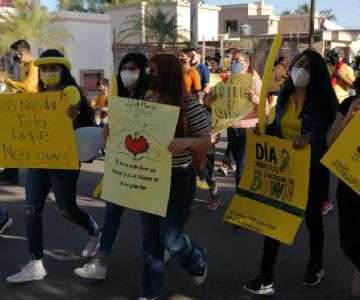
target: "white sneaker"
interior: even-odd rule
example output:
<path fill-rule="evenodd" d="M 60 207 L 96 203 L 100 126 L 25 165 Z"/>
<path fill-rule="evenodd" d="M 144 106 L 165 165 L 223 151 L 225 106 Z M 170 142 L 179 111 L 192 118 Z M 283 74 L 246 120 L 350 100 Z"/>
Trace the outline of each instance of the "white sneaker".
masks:
<path fill-rule="evenodd" d="M 13 275 L 6 278 L 7 283 L 20 283 L 24 282 L 42 280 L 47 274 L 47 273 L 43 265 L 43 264 L 42 260 L 36 260 L 32 258 L 30 258 L 30 260 L 28 264 L 21 269 L 21 271 Z"/>
<path fill-rule="evenodd" d="M 81 253 L 81 256 L 85 258 L 97 256 L 96 255 L 100 245 L 100 241 L 101 233 L 99 235 L 95 237 L 91 237 L 90 240 Z"/>
<path fill-rule="evenodd" d="M 164 264 L 166 264 L 171 258 L 170 252 L 166 250 L 164 250 Z"/>
<path fill-rule="evenodd" d="M 107 265 L 103 266 L 100 264 L 98 259 L 94 258 L 87 264 L 86 264 L 82 267 L 74 269 L 74 273 L 79 276 L 84 278 L 93 279 L 104 280 L 106 277 L 107 269 Z"/>
<path fill-rule="evenodd" d="M 207 268 L 207 263 L 205 263 L 205 268 L 203 274 L 196 276 L 193 277 L 193 280 L 196 285 L 200 285 L 203 284 L 206 279 L 207 275 L 208 267 Z"/>

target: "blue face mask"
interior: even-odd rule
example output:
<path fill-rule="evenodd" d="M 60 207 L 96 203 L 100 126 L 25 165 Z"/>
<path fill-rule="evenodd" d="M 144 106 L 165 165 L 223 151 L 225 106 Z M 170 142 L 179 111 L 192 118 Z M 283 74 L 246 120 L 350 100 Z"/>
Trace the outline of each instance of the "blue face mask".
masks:
<path fill-rule="evenodd" d="M 230 69 L 231 73 L 241 73 L 241 72 L 244 68 L 244 64 L 241 62 L 232 62 L 231 65 Z"/>

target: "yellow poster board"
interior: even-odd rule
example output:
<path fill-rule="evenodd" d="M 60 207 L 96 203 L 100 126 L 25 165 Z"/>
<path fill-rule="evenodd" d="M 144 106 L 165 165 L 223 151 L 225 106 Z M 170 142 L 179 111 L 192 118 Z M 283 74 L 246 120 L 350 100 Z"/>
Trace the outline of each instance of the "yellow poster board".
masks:
<path fill-rule="evenodd" d="M 326 167 L 342 180 L 358 194 L 360 195 L 360 141 L 359 137 L 360 123 L 360 113 L 357 113 L 348 124 L 324 156 L 321 161 Z"/>
<path fill-rule="evenodd" d="M 107 140 L 105 169 L 102 192 L 102 198 L 119 205 L 162 216 L 166 215 L 167 206 L 170 189 L 172 156 L 167 149 L 168 145 L 173 138 L 178 119 L 179 111 L 178 107 L 144 101 L 110 96 L 109 101 L 109 121 L 110 135 Z"/>
<path fill-rule="evenodd" d="M 304 150 L 294 150 L 290 141 L 269 136 L 257 136 L 247 129 L 246 136 L 246 160 L 245 169 L 236 193 L 233 197 L 232 201 L 224 217 L 224 220 L 233 223 L 278 240 L 288 244 L 292 243 L 304 215 L 307 203 L 308 193 L 310 162 L 310 146 L 306 146 Z"/>
<path fill-rule="evenodd" d="M 24 93 L 0 95 L 0 118 L 1 122 L 0 139 L 0 167 L 9 168 L 38 168 L 61 169 L 79 169 L 79 165 L 72 121 L 68 115 L 69 104 L 64 93 L 60 92 L 49 92 L 45 93 L 27 94 Z"/>
<path fill-rule="evenodd" d="M 216 73 L 212 73 L 210 74 L 209 87 L 211 88 L 215 87 L 215 86 L 223 81 L 221 75 L 221 74 Z"/>
<path fill-rule="evenodd" d="M 214 88 L 215 94 L 217 96 L 217 100 L 211 103 L 212 119 L 212 135 L 215 135 L 238 121 L 248 114 L 253 109 L 253 105 L 249 100 L 249 90 L 252 89 L 252 74 L 232 74 L 229 79 L 225 82 L 217 84 Z"/>

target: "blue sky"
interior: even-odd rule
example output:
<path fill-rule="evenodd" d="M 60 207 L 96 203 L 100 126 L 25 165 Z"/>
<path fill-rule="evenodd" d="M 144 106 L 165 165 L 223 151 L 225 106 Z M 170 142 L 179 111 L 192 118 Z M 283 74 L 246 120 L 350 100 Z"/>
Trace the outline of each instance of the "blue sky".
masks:
<path fill-rule="evenodd" d="M 348 28 L 360 28 L 360 0 L 317 0 L 317 10 L 332 8 L 338 20 L 337 23 L 341 26 Z M 299 4 L 305 3 L 310 3 L 310 0 L 266 0 L 266 3 L 274 6 L 276 14 L 280 14 L 282 10 L 289 9 L 296 9 Z M 219 5 L 224 4 L 235 4 L 242 3 L 255 2 L 255 0 L 243 1 L 245 0 L 205 0 L 206 3 L 211 4 L 215 4 Z M 51 9 L 56 8 L 57 0 L 41 0 L 42 4 L 47 6 Z"/>

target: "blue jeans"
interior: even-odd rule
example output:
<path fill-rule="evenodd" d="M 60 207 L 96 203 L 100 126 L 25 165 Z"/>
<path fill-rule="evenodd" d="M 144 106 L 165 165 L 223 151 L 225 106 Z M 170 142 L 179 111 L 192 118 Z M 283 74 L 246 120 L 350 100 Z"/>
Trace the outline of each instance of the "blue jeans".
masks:
<path fill-rule="evenodd" d="M 141 218 L 143 229 L 143 245 L 144 265 L 142 293 L 142 297 L 152 298 L 164 294 L 164 249 L 168 250 L 177 263 L 193 276 L 201 274 L 204 270 L 206 262 L 204 250 L 201 246 L 192 241 L 189 237 L 183 234 L 183 231 L 187 221 L 195 195 L 195 173 L 192 167 L 184 169 L 173 169 L 172 173 L 170 194 L 166 217 L 164 218 L 146 213 L 141 213 Z"/>
<path fill-rule="evenodd" d="M 238 186 L 242 172 L 243 172 L 245 165 L 245 152 L 246 134 L 246 130 L 242 128 L 229 128 L 228 133 L 228 144 L 235 161 L 236 165 L 236 187 Z"/>
<path fill-rule="evenodd" d="M 27 174 L 25 187 L 26 193 L 26 205 L 25 209 L 27 236 L 29 246 L 30 256 L 40 260 L 43 256 L 43 237 L 42 214 L 47 196 L 51 187 L 54 193 L 56 201 L 63 217 L 69 221 L 77 224 L 82 227 L 92 236 L 97 236 L 100 232 L 100 228 L 90 215 L 86 213 L 77 206 L 76 199 L 76 192 L 77 182 L 79 174 L 79 170 L 64 170 L 42 169 L 28 169 Z"/>
<path fill-rule="evenodd" d="M 6 211 L 2 209 L 0 209 L 0 223 L 4 221 L 6 218 Z"/>
<path fill-rule="evenodd" d="M 111 254 L 113 246 L 117 236 L 120 224 L 121 218 L 125 208 L 122 206 L 117 205 L 110 202 L 106 202 L 105 212 L 105 216 L 102 230 L 102 234 L 98 254 L 108 256 Z"/>

